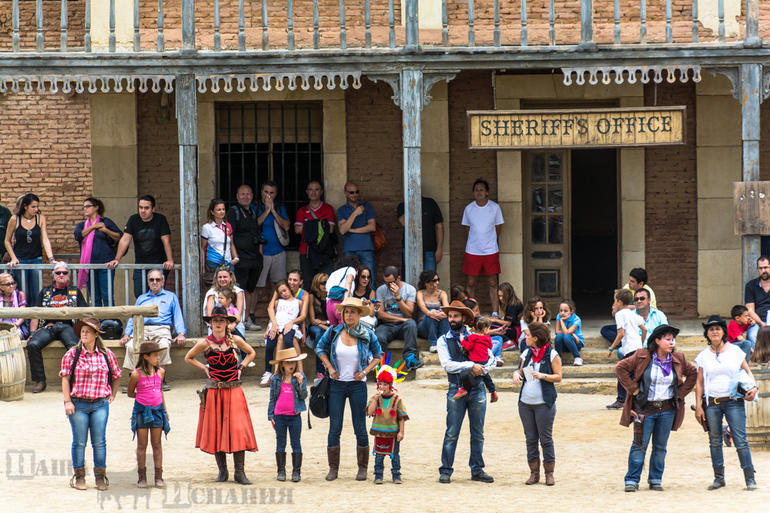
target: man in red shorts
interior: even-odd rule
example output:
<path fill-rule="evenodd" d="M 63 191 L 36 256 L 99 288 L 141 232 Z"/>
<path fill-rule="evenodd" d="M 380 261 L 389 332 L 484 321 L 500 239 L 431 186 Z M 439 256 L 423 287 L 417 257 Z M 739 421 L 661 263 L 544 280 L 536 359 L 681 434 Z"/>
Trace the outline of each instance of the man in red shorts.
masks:
<path fill-rule="evenodd" d="M 477 278 L 483 274 L 487 277 L 489 292 L 493 313 L 493 317 L 497 317 L 498 301 L 498 276 L 501 272 L 499 257 L 498 237 L 504 220 L 499 205 L 488 199 L 489 193 L 489 183 L 480 177 L 473 183 L 473 190 L 475 201 L 466 206 L 462 220 L 462 225 L 466 227 L 467 237 L 463 269 L 463 273 L 467 275 L 467 292 L 470 297 L 475 297 L 475 289 Z"/>

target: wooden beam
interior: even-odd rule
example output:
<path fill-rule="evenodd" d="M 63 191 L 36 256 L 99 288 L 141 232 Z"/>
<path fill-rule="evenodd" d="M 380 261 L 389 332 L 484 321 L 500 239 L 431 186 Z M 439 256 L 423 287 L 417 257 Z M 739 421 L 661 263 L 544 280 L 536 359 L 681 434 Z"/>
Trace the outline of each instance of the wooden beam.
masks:
<path fill-rule="evenodd" d="M 403 164 L 404 169 L 405 255 L 405 263 L 406 269 L 402 270 L 402 278 L 409 283 L 416 283 L 423 266 L 421 180 L 421 113 L 424 102 L 424 79 L 422 71 L 416 70 L 405 70 L 400 73 L 400 104 L 402 111 Z"/>
<path fill-rule="evenodd" d="M 144 326 L 143 317 L 140 315 L 133 315 L 133 367 L 136 368 L 139 360 L 139 351 L 141 343 L 145 341 L 144 330 Z"/>
<path fill-rule="evenodd" d="M 136 315 L 140 315 L 144 317 L 158 317 L 158 309 L 157 305 L 148 305 L 146 306 L 125 306 L 103 307 L 73 307 L 55 308 L 39 307 L 17 308 L 0 308 L 0 318 L 13 318 L 59 320 L 81 319 L 89 317 L 95 317 L 100 319 L 111 318 L 127 318 Z"/>
<path fill-rule="evenodd" d="M 742 64 L 740 68 L 740 80 L 739 99 L 741 106 L 742 136 L 743 153 L 742 166 L 742 181 L 747 182 L 755 182 L 759 180 L 760 146 L 760 109 L 762 90 L 762 66 L 758 64 Z M 742 235 L 742 277 L 744 285 L 756 275 L 756 260 L 760 254 L 760 235 Z"/>

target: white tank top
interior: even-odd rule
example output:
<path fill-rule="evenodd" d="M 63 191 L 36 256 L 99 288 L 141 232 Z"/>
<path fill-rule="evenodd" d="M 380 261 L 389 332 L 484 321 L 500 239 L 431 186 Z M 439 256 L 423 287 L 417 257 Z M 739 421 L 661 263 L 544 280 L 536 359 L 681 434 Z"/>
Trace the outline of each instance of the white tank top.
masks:
<path fill-rule="evenodd" d="M 336 357 L 337 369 L 339 377 L 339 381 L 344 381 L 348 382 L 355 381 L 355 376 L 359 371 L 359 353 L 357 345 L 351 346 L 347 346 L 339 340 L 336 346 Z"/>

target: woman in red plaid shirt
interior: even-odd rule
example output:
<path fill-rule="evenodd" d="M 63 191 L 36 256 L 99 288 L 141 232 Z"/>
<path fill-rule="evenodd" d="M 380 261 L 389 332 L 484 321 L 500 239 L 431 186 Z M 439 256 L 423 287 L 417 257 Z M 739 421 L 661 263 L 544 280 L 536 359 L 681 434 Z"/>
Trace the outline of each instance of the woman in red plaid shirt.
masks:
<path fill-rule="evenodd" d="M 85 449 L 89 431 L 93 450 L 95 483 L 98 490 L 107 490 L 109 482 L 105 476 L 106 456 L 106 426 L 109 415 L 109 405 L 115 398 L 121 374 L 120 368 L 112 351 L 106 348 L 101 340 L 98 320 L 94 318 L 87 318 L 75 323 L 74 330 L 80 340 L 78 344 L 66 352 L 62 360 L 60 375 L 62 379 L 65 412 L 69 418 L 73 433 L 72 456 L 74 475 L 70 483 L 72 487 L 82 490 L 86 490 L 85 473 Z"/>

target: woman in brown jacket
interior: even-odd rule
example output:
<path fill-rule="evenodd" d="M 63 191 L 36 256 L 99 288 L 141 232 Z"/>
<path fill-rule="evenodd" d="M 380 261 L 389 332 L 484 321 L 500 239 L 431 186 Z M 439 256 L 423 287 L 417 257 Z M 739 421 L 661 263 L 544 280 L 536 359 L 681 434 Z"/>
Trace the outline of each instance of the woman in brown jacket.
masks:
<path fill-rule="evenodd" d="M 647 446 L 652 437 L 652 452 L 650 456 L 648 482 L 651 490 L 662 491 L 661 481 L 664 469 L 667 443 L 670 433 L 677 430 L 681 425 L 685 414 L 684 397 L 692 391 L 697 381 L 697 368 L 688 361 L 683 353 L 674 351 L 675 337 L 680 331 L 675 328 L 664 324 L 657 327 L 649 337 L 647 350 L 639 350 L 631 357 L 620 361 L 615 367 L 620 383 L 628 392 L 619 424 L 627 427 L 634 423 L 634 441 L 629 452 L 628 471 L 625 477 L 625 492 L 633 492 L 637 490 L 643 468 Z"/>

